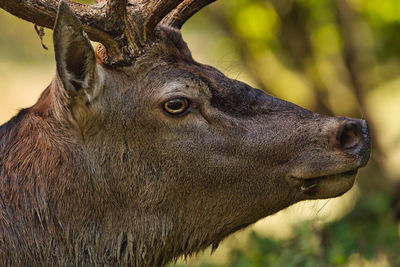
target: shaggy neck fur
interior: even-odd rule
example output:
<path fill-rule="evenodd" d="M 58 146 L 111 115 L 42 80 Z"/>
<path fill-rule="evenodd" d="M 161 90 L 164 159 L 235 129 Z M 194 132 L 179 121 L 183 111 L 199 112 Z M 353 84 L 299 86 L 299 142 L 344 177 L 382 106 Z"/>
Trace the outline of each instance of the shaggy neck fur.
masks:
<path fill-rule="evenodd" d="M 206 225 L 186 225 L 185 214 L 180 214 L 178 206 L 174 206 L 176 210 L 170 208 L 172 204 L 164 201 L 163 184 L 156 193 L 145 190 L 154 185 L 151 180 L 139 187 L 133 185 L 145 177 L 159 177 L 153 167 L 137 161 L 132 167 L 132 173 L 116 173 L 115 170 L 124 168 L 129 157 L 133 157 L 135 152 L 126 145 L 126 140 L 102 140 L 117 145 L 98 150 L 91 148 L 91 144 L 82 142 L 81 134 L 67 117 L 59 117 L 65 107 L 61 103 L 57 79 L 44 92 L 35 106 L 24 110 L 0 128 L 0 262 L 5 266 L 48 265 L 62 266 L 106 264 L 110 265 L 161 266 L 183 254 L 188 255 L 216 243 L 234 230 L 225 227 L 222 222 L 211 229 Z M 136 200 L 132 201 L 132 195 L 137 195 Z M 120 181 L 130 181 L 128 185 Z M 150 199 L 149 203 L 140 199 Z M 179 215 L 172 217 L 170 213 Z"/>

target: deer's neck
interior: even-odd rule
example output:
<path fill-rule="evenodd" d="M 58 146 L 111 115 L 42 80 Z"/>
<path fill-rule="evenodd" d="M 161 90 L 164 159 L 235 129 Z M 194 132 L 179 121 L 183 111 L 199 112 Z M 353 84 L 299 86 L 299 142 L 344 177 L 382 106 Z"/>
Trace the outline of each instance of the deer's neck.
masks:
<path fill-rule="evenodd" d="M 84 144 L 57 121 L 44 101 L 41 106 L 22 111 L 9 122 L 0 128 L 0 262 L 9 265 L 72 265 L 77 262 L 84 265 L 105 264 L 129 264 L 139 266 L 161 266 L 182 254 L 188 254 L 208 246 L 212 241 L 210 236 L 202 236 L 186 230 L 184 213 L 175 218 L 172 214 L 180 214 L 180 208 L 172 203 L 164 203 L 166 191 L 162 184 L 163 178 L 161 174 L 156 173 L 155 168 L 145 162 L 132 160 L 141 156 L 129 148 L 124 140 L 113 140 L 115 145 L 105 151 L 92 148 L 90 144 Z M 149 192 L 148 188 L 159 188 Z M 114 184 L 110 181 L 120 181 Z"/>
<path fill-rule="evenodd" d="M 93 162 L 97 160 L 72 136 L 66 135 L 67 129 L 55 131 L 54 129 L 63 129 L 53 118 L 42 116 L 25 110 L 0 128 L 0 263 L 10 265 L 72 265 L 76 262 L 89 265 L 105 263 L 110 264 L 128 263 L 137 266 L 152 265 L 157 266 L 165 264 L 176 249 L 170 239 L 173 224 L 162 214 L 146 209 L 146 203 L 139 204 L 125 199 L 126 195 L 119 193 L 120 188 L 108 183 L 107 176 L 111 174 L 113 169 L 105 163 Z M 138 194 L 138 200 L 144 191 L 140 192 L 126 184 L 124 190 L 129 194 Z M 102 163 L 105 171 L 98 169 Z M 119 179 L 128 179 L 121 175 Z"/>

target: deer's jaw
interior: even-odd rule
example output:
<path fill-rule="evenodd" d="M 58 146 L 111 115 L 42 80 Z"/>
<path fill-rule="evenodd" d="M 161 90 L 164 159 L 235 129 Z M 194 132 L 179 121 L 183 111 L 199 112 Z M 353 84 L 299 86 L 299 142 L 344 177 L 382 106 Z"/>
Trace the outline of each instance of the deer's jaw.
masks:
<path fill-rule="evenodd" d="M 340 196 L 352 188 L 358 172 L 358 169 L 345 172 L 336 174 L 324 175 L 313 177 L 309 177 L 307 178 L 290 176 L 289 179 L 291 184 L 293 184 L 301 198 L 312 199 L 320 199 L 336 197 Z"/>

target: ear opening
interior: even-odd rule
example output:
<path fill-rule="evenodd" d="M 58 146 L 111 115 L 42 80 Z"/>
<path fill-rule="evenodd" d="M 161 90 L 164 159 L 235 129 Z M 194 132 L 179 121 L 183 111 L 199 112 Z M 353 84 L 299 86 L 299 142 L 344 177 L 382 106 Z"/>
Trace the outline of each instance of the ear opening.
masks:
<path fill-rule="evenodd" d="M 93 48 L 86 34 L 83 30 L 80 22 L 65 2 L 61 0 L 59 7 L 53 34 L 57 71 L 58 74 L 61 79 L 64 86 L 70 96 L 76 95 L 80 90 L 84 90 L 86 94 L 92 95 L 95 90 L 97 80 L 97 67 L 96 59 Z"/>

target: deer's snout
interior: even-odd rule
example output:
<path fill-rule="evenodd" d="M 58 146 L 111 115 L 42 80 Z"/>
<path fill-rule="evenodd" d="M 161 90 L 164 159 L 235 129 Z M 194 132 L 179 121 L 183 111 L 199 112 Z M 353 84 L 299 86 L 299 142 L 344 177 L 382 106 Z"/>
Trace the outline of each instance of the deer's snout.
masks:
<path fill-rule="evenodd" d="M 370 137 L 368 128 L 368 124 L 363 120 L 345 118 L 339 126 L 337 130 L 336 138 L 339 143 L 340 148 L 345 152 L 352 155 L 359 156 L 361 160 L 361 165 L 365 165 L 369 159 L 370 151 Z"/>

